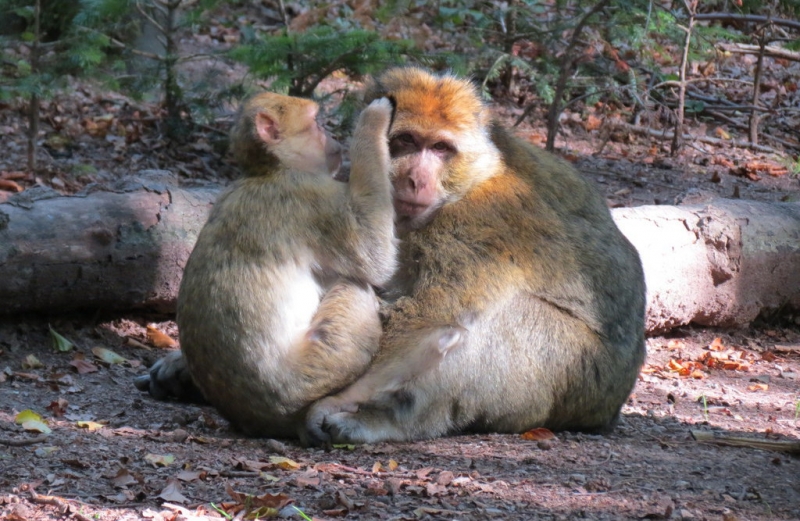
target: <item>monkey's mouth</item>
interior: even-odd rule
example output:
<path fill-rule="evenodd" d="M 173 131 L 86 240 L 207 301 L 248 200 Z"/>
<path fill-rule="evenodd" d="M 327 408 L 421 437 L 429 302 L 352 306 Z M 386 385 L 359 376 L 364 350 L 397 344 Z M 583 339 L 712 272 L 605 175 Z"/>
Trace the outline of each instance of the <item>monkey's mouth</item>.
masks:
<path fill-rule="evenodd" d="M 394 205 L 395 211 L 398 217 L 405 217 L 413 219 L 422 216 L 430 207 L 430 205 L 407 201 L 399 199 L 394 199 Z"/>

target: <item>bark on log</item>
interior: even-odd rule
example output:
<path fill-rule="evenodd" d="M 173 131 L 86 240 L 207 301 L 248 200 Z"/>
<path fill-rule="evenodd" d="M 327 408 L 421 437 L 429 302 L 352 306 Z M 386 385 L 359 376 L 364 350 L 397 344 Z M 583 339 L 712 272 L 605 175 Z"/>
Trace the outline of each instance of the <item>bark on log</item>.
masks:
<path fill-rule="evenodd" d="M 219 191 L 219 187 L 183 189 L 176 186 L 174 176 L 164 171 L 145 171 L 106 191 L 87 191 L 75 197 L 62 197 L 47 189 L 35 188 L 14 196 L 5 204 L 0 204 L 0 314 L 27 312 L 60 313 L 77 310 L 115 310 L 146 309 L 158 312 L 173 312 L 182 271 L 199 232 Z"/>
<path fill-rule="evenodd" d="M 0 314 L 31 312 L 58 313 L 80 309 L 173 311 L 181 274 L 193 244 L 220 189 L 178 187 L 168 172 L 149 170 L 110 191 L 90 191 L 77 197 L 52 197 L 42 201 L 40 189 L 29 190 L 0 205 Z M 640 251 L 648 285 L 647 331 L 656 332 L 691 323 L 720 326 L 746 326 L 761 313 L 783 308 L 800 309 L 800 203 L 773 204 L 719 199 L 702 206 L 650 206 L 616 209 L 612 212 L 619 227 Z"/>

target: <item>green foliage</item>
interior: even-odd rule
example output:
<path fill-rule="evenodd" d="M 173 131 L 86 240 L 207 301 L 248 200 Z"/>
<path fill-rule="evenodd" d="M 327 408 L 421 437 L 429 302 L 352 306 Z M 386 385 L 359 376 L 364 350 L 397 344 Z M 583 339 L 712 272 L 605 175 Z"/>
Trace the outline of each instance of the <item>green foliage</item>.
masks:
<path fill-rule="evenodd" d="M 259 36 L 251 35 L 247 42 L 231 51 L 230 56 L 248 66 L 251 74 L 259 78 L 272 80 L 272 89 L 294 95 L 310 97 L 321 80 L 339 69 L 349 74 L 357 76 L 372 73 L 379 69 L 402 62 L 405 56 L 413 54 L 413 43 L 405 41 L 383 41 L 377 33 L 360 29 L 341 30 L 328 26 L 319 26 L 303 32 Z"/>
<path fill-rule="evenodd" d="M 105 35 L 84 30 L 82 23 L 90 16 L 98 16 L 94 9 L 104 3 L 99 0 L 83 0 L 79 2 L 63 0 L 41 0 L 40 29 L 37 35 L 35 27 L 35 0 L 0 0 L 0 14 L 9 23 L 0 25 L 0 57 L 3 63 L 3 73 L 0 79 L 0 98 L 31 97 L 48 97 L 64 87 L 68 76 L 79 76 L 91 73 L 96 75 L 108 61 L 111 42 Z"/>

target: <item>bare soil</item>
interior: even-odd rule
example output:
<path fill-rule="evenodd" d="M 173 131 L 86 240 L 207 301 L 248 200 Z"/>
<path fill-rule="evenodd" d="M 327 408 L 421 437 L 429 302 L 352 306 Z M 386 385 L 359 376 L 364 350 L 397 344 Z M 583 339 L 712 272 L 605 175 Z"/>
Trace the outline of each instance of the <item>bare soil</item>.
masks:
<path fill-rule="evenodd" d="M 758 440 L 800 440 L 798 379 L 800 375 L 800 332 L 795 328 L 777 327 L 731 331 L 686 329 L 648 340 L 648 362 L 613 434 L 603 436 L 559 432 L 550 440 L 529 441 L 518 435 L 467 435 L 408 443 L 389 443 L 322 450 L 301 448 L 292 442 L 246 438 L 231 430 L 210 406 L 157 402 L 133 388 L 132 379 L 165 350 L 148 347 L 144 317 L 93 322 L 84 318 L 53 320 L 49 325 L 78 346 L 69 352 L 54 351 L 47 323 L 43 319 L 5 320 L 0 324 L 0 515 L 10 520 L 100 519 L 190 519 L 222 516 L 210 505 L 243 515 L 245 505 L 273 505 L 279 515 L 300 519 L 295 506 L 314 519 L 644 519 L 741 520 L 800 519 L 800 459 L 784 452 L 700 443 L 692 438 L 693 429 Z M 14 423 L 17 414 L 29 408 L 42 415 L 52 432 L 44 436 Z M 103 363 L 91 353 L 95 347 L 109 348 L 127 361 L 114 364 Z M 729 367 L 709 368 L 705 361 L 711 353 Z M 176 333 L 172 321 L 154 324 L 168 335 Z M 245 501 L 236 492 L 263 498 Z"/>

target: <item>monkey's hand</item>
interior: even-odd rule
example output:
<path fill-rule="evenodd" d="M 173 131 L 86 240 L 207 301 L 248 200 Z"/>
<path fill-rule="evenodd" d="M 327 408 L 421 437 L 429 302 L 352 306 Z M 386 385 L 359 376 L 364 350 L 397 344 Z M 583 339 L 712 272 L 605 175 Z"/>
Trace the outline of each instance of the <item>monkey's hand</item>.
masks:
<path fill-rule="evenodd" d="M 177 398 L 181 400 L 201 403 L 205 401 L 201 393 L 192 380 L 182 351 L 174 351 L 159 360 L 152 366 L 147 374 L 135 378 L 134 384 L 139 390 L 147 392 L 156 399 L 163 400 L 170 398 Z"/>
<path fill-rule="evenodd" d="M 371 135 L 375 134 L 386 137 L 394 115 L 394 107 L 390 99 L 384 97 L 372 101 L 368 107 L 362 111 L 356 131 L 356 136 L 360 133 L 366 133 Z"/>
<path fill-rule="evenodd" d="M 358 412 L 358 405 L 339 396 L 329 396 L 315 403 L 308 412 L 306 419 L 305 429 L 301 428 L 299 435 L 303 446 L 329 446 L 333 443 L 342 441 L 340 432 L 335 427 L 335 419 L 340 416 L 352 414 Z"/>

